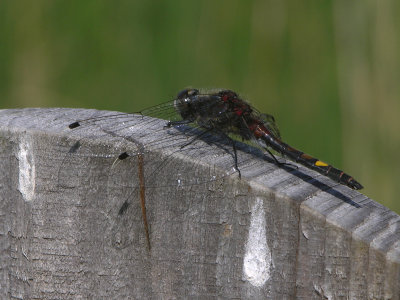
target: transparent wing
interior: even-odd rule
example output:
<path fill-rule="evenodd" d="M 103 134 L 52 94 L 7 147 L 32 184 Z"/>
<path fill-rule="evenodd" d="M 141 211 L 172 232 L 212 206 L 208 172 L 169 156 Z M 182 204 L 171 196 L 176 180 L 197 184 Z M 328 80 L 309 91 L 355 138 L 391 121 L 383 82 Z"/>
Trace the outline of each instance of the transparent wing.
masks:
<path fill-rule="evenodd" d="M 70 139 L 66 141 L 70 148 L 65 154 L 58 172 L 58 186 L 68 191 L 81 191 L 87 194 L 86 185 L 95 186 L 95 190 L 89 192 L 104 191 L 111 203 L 118 203 L 114 209 L 116 214 L 123 215 L 130 208 L 136 213 L 141 211 L 139 204 L 145 197 L 147 202 L 149 197 L 156 197 L 158 188 L 181 188 L 216 181 L 233 174 L 238 174 L 238 169 L 243 175 L 247 171 L 254 173 L 255 166 L 261 166 L 260 161 L 265 159 L 262 152 L 241 143 L 240 137 L 236 137 L 233 142 L 226 132 L 201 128 L 195 123 L 185 122 L 175 109 L 173 100 L 133 114 L 94 111 L 92 115 L 66 125 L 70 128 Z M 116 233 L 126 224 L 122 216 L 116 224 Z M 273 118 L 265 115 L 264 120 L 268 126 L 273 126 Z M 170 121 L 175 122 L 171 127 Z"/>
<path fill-rule="evenodd" d="M 278 126 L 276 123 L 275 119 L 272 115 L 266 114 L 260 114 L 259 117 L 262 121 L 263 119 L 264 124 L 271 133 L 276 137 L 280 139 L 281 138 L 279 128 L 278 130 Z"/>
<path fill-rule="evenodd" d="M 97 161 L 102 161 L 103 169 L 103 176 L 108 176 L 108 190 L 118 189 L 119 182 L 127 182 L 121 177 L 128 176 L 132 179 L 131 190 L 134 195 L 139 187 L 138 173 L 139 157 L 140 155 L 145 175 L 145 181 L 146 189 L 155 188 L 185 186 L 213 181 L 238 172 L 234 167 L 235 163 L 232 141 L 225 135 L 199 128 L 195 123 L 166 127 L 169 121 L 178 121 L 182 119 L 175 111 L 173 101 L 171 101 L 145 110 L 137 114 L 113 113 L 96 111 L 91 117 L 71 123 L 79 126 L 71 126 L 71 136 L 68 142 L 70 149 L 65 155 L 58 174 L 59 185 L 69 189 L 83 184 L 88 178 L 92 163 L 98 166 Z M 238 156 L 238 165 L 241 171 L 250 157 L 240 152 Z M 209 166 L 208 161 L 216 162 L 216 165 Z M 71 173 L 70 169 L 74 169 L 76 173 Z M 105 144 L 114 146 L 103 147 Z M 162 118 L 163 120 L 152 118 L 154 117 Z M 75 167 L 78 163 L 81 169 Z M 163 175 L 167 170 L 168 176 Z M 191 163 L 184 163 L 189 159 Z M 180 156 L 183 160 L 176 159 Z M 110 143 L 104 143 L 107 139 Z"/>

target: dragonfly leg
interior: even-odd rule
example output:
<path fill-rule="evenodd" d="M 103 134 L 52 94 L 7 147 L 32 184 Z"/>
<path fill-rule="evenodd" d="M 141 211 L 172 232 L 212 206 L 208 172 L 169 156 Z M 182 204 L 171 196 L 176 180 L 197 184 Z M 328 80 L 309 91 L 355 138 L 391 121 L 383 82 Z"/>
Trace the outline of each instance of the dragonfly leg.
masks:
<path fill-rule="evenodd" d="M 241 178 L 241 172 L 238 166 L 238 160 L 236 144 L 234 140 L 229 137 L 229 136 L 222 132 L 219 132 L 219 134 L 220 134 L 230 141 L 232 143 L 232 147 L 234 152 L 233 154 L 234 162 L 234 167 L 237 172 L 238 172 L 239 178 Z M 183 148 L 188 146 L 197 140 L 210 132 L 215 131 L 215 129 L 211 128 L 206 130 L 197 135 L 187 143 L 181 146 L 180 148 L 183 149 Z"/>
<path fill-rule="evenodd" d="M 277 165 L 280 166 L 284 164 L 284 163 L 279 162 L 277 159 L 269 149 L 265 148 L 265 149 L 268 153 L 274 160 Z"/>
<path fill-rule="evenodd" d="M 297 169 L 299 167 L 290 163 L 283 162 L 279 162 L 277 159 L 269 149 L 265 149 L 274 160 L 277 165 L 281 167 L 281 166 L 285 166 L 285 165 L 293 167 Z"/>
<path fill-rule="evenodd" d="M 234 160 L 235 166 L 233 167 L 237 170 L 239 177 L 240 180 L 241 178 L 241 172 L 238 166 L 237 150 L 235 141 L 231 139 L 234 153 Z"/>
<path fill-rule="evenodd" d="M 241 172 L 238 166 L 238 160 L 237 149 L 235 141 L 226 134 L 223 132 L 219 132 L 223 137 L 229 140 L 232 144 L 233 151 L 234 167 L 235 169 L 238 173 L 239 179 L 241 179 Z"/>

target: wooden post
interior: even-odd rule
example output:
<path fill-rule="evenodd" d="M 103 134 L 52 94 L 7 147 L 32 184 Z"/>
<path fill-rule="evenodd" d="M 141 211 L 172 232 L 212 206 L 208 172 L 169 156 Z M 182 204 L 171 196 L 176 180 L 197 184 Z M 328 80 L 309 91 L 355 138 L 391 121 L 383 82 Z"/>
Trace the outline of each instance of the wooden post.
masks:
<path fill-rule="evenodd" d="M 360 193 L 338 184 L 300 166 L 296 169 L 279 167 L 253 154 L 240 151 L 242 179 L 232 169 L 232 157 L 201 141 L 210 151 L 200 154 L 194 145 L 192 151 L 174 153 L 162 145 L 169 142 L 173 150 L 175 137 L 162 128 L 165 121 L 159 121 L 159 127 L 141 128 L 110 118 L 100 125 L 70 130 L 67 125 L 75 120 L 111 113 L 89 110 L 55 109 L 0 110 L 0 299 L 314 299 L 400 299 L 400 219 L 398 215 Z M 138 160 L 136 154 L 142 146 L 144 150 L 145 193 L 151 245 L 150 252 L 147 245 L 140 203 L 141 188 L 138 184 Z M 115 162 L 115 157 L 125 151 L 131 156 L 127 160 Z M 128 204 L 123 214 L 118 214 L 124 202 Z"/>

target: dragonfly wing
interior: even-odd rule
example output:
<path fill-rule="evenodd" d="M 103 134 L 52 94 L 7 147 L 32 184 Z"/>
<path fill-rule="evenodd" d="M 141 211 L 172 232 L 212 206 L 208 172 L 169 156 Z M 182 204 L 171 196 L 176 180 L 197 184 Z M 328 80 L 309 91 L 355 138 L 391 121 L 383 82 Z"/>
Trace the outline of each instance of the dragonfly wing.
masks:
<path fill-rule="evenodd" d="M 170 121 L 178 121 L 182 120 L 182 118 L 175 108 L 175 100 L 165 102 L 161 104 L 153 106 L 139 112 L 142 115 L 165 120 Z"/>
<path fill-rule="evenodd" d="M 275 137 L 280 139 L 281 138 L 279 129 L 277 124 L 276 123 L 275 119 L 272 115 L 266 114 L 260 114 L 260 119 L 263 120 L 264 124 L 267 128 Z"/>
<path fill-rule="evenodd" d="M 105 160 L 102 164 L 107 167 L 103 171 L 103 175 L 107 176 L 109 181 L 108 188 L 113 190 L 118 189 L 118 182 L 125 182 L 119 178 L 133 171 L 130 177 L 134 178 L 137 173 L 139 155 L 143 156 L 146 188 L 161 187 L 157 179 L 168 168 L 170 175 L 162 180 L 163 184 L 169 186 L 184 186 L 212 181 L 236 172 L 232 168 L 229 174 L 211 170 L 206 177 L 195 176 L 197 168 L 207 166 L 204 162 L 218 159 L 223 166 L 234 165 L 232 154 L 232 143 L 222 137 L 214 137 L 213 133 L 199 127 L 196 123 L 168 126 L 168 121 L 178 121 L 183 119 L 175 112 L 173 100 L 145 110 L 137 114 L 95 112 L 93 117 L 80 120 L 70 124 L 79 123 L 71 131 L 71 135 L 65 146 L 64 157 L 58 171 L 58 179 L 59 185 L 69 188 L 79 187 L 88 176 L 85 172 L 89 172 L 91 161 L 98 160 Z M 188 176 L 187 164 L 180 163 L 176 159 L 176 155 L 193 159 L 193 176 Z M 103 141 L 111 139 L 114 146 L 109 149 L 101 150 Z M 132 190 L 137 190 L 139 181 L 135 178 L 132 184 Z M 77 174 L 71 174 L 71 170 L 76 170 Z M 78 163 L 83 168 L 75 168 Z M 136 164 L 136 168 L 132 168 L 132 164 Z M 214 169 L 219 167 L 209 166 Z M 162 118 L 162 120 L 153 117 Z"/>

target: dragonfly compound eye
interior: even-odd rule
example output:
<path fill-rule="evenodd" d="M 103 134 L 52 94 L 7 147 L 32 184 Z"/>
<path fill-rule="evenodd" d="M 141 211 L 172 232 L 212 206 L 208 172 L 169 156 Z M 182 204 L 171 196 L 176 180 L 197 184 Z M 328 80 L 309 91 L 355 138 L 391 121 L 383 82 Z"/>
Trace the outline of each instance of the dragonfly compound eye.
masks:
<path fill-rule="evenodd" d="M 189 98 L 195 96 L 199 94 L 199 90 L 195 89 L 185 89 L 178 93 L 177 98 L 177 99 L 181 100 Z"/>

